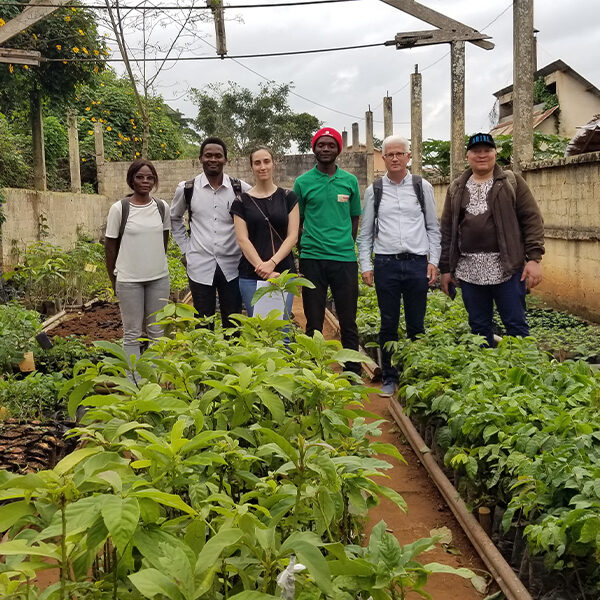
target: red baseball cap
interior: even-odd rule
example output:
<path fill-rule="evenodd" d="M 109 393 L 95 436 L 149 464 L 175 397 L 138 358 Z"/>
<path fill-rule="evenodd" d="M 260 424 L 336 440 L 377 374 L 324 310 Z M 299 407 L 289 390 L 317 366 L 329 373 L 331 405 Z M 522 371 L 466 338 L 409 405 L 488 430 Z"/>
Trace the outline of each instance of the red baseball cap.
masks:
<path fill-rule="evenodd" d="M 340 133 L 336 130 L 330 127 L 324 127 L 316 132 L 312 139 L 311 146 L 313 150 L 318 139 L 323 136 L 329 136 L 333 138 L 336 142 L 340 153 L 342 150 L 342 137 Z"/>

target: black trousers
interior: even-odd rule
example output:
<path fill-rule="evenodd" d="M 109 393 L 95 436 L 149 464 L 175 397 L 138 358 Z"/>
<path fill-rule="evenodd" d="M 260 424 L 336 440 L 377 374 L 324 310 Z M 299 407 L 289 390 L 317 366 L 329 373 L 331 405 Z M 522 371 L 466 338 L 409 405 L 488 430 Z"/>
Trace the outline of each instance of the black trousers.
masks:
<path fill-rule="evenodd" d="M 239 279 L 238 277 L 228 282 L 220 268 L 217 264 L 212 286 L 198 283 L 188 278 L 194 306 L 198 312 L 200 317 L 211 316 L 215 314 L 216 308 L 216 296 L 218 292 L 220 309 L 223 327 L 227 328 L 235 325 L 228 319 L 231 314 L 242 312 L 242 301 L 239 286 Z"/>
<path fill-rule="evenodd" d="M 314 289 L 303 287 L 302 292 L 303 306 L 306 319 L 306 334 L 312 336 L 316 330 L 322 332 L 326 306 L 327 292 L 330 286 L 336 311 L 340 326 L 341 342 L 344 348 L 358 350 L 359 346 L 358 330 L 356 320 L 358 289 L 358 266 L 356 262 L 348 262 L 319 259 L 305 259 L 300 259 L 300 273 L 315 285 Z M 345 369 L 360 374 L 361 370 L 361 363 L 346 363 Z"/>

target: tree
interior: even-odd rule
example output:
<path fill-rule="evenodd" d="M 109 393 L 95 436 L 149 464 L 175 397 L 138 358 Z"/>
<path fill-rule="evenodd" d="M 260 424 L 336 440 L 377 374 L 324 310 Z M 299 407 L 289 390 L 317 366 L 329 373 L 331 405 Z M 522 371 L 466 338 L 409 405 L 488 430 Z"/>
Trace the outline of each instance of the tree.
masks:
<path fill-rule="evenodd" d="M 21 109 L 23 103 L 32 93 L 39 96 L 40 100 L 51 100 L 54 104 L 65 106 L 75 94 L 75 84 L 91 80 L 95 74 L 104 69 L 104 59 L 108 52 L 105 42 L 98 32 L 94 14 L 86 8 L 60 8 L 10 40 L 10 46 L 14 48 L 39 51 L 43 57 L 51 60 L 42 62 L 39 67 L 31 67 L 24 65 L 0 64 L 0 111 L 7 115 L 16 109 Z M 14 5 L 0 4 L 0 19 L 8 21 L 19 13 L 21 8 Z M 86 62 L 61 62 L 76 58 L 92 59 Z M 52 59 L 61 59 L 57 63 Z"/>
<path fill-rule="evenodd" d="M 446 176 L 450 174 L 450 141 L 432 139 L 428 139 L 423 142 L 422 162 L 424 170 L 442 176 Z"/>
<path fill-rule="evenodd" d="M 268 145 L 277 154 L 284 154 L 295 141 L 301 153 L 309 150 L 312 134 L 322 125 L 317 118 L 307 113 L 293 113 L 288 104 L 288 97 L 292 84 L 261 84 L 257 93 L 230 81 L 225 85 L 220 83 L 208 85 L 203 91 L 193 88 L 191 94 L 192 101 L 198 106 L 198 114 L 194 122 L 195 127 L 203 137 L 217 135 L 224 140 L 233 156 L 246 155 L 252 147 L 258 144 Z"/>
<path fill-rule="evenodd" d="M 119 76 L 110 68 L 97 77 L 92 84 L 83 84 L 78 86 L 75 101 L 75 108 L 79 116 L 79 132 L 82 167 L 82 181 L 95 182 L 95 169 L 94 124 L 99 123 L 103 126 L 105 155 L 108 160 L 132 160 L 142 155 L 144 127 L 138 107 L 134 99 L 134 90 L 128 78 Z M 180 125 L 172 118 L 173 111 L 163 102 L 162 97 L 149 95 L 146 100 L 149 118 L 149 135 L 148 156 L 151 160 L 168 159 L 176 159 L 182 156 L 185 143 Z"/>

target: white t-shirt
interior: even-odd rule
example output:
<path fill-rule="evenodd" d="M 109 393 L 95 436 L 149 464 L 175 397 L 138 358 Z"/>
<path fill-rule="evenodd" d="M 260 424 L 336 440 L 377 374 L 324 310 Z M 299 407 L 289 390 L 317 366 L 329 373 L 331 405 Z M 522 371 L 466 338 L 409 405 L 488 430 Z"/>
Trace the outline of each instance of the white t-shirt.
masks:
<path fill-rule="evenodd" d="M 168 204 L 163 199 L 152 199 L 149 203 L 142 205 L 130 204 L 129 214 L 122 237 L 115 267 L 115 274 L 119 282 L 139 282 L 156 280 L 168 275 L 168 267 L 166 255 L 164 249 L 164 236 L 163 231 L 170 230 L 170 217 Z M 118 238 L 122 214 L 122 207 L 120 199 L 112 205 L 109 211 L 105 236 L 109 238 Z M 156 202 L 163 202 L 165 210 L 165 218 L 163 222 Z"/>

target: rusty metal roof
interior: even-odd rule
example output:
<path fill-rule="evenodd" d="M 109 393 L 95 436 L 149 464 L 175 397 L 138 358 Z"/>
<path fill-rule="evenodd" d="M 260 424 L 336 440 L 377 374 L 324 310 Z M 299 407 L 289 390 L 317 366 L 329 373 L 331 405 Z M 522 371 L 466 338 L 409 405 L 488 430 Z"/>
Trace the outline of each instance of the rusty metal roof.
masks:
<path fill-rule="evenodd" d="M 489 132 L 492 136 L 505 135 L 511 135 L 513 132 L 513 122 L 512 117 L 500 123 L 493 128 Z M 536 110 L 533 114 L 533 129 L 535 130 L 542 122 L 553 114 L 559 107 L 558 105 L 545 110 Z"/>

